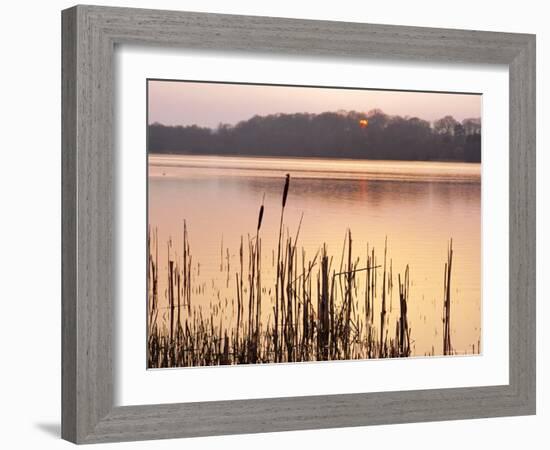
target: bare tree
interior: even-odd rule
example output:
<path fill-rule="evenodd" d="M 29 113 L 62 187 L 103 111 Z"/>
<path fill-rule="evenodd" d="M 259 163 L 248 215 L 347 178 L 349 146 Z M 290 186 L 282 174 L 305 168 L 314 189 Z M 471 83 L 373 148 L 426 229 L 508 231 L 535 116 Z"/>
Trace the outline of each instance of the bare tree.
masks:
<path fill-rule="evenodd" d="M 480 134 L 481 132 L 481 122 L 480 118 L 467 118 L 462 121 L 462 125 L 464 128 L 466 136 L 467 135 Z"/>
<path fill-rule="evenodd" d="M 437 134 L 450 136 L 454 135 L 455 126 L 459 123 L 452 116 L 448 115 L 434 122 L 434 129 Z"/>

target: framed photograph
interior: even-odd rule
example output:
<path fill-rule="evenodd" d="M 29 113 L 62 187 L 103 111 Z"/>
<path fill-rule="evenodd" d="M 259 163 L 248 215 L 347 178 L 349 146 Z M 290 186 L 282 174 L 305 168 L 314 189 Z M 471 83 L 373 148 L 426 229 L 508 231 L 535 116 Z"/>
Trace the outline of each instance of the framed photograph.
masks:
<path fill-rule="evenodd" d="M 531 35 L 87 6 L 77 6 L 62 12 L 63 150 L 62 436 L 69 441 L 86 443 L 247 433 L 535 414 L 535 37 Z"/>
<path fill-rule="evenodd" d="M 402 357 L 481 354 L 481 94 L 468 94 L 200 82 L 148 79 L 148 294 L 147 365 L 148 369 L 246 364 L 285 363 Z M 453 266 L 454 252 L 462 256 Z"/>

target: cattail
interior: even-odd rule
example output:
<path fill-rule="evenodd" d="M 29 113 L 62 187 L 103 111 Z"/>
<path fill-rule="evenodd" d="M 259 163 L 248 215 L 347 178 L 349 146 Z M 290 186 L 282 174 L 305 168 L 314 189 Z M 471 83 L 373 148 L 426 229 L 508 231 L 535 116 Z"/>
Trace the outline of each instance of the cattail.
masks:
<path fill-rule="evenodd" d="M 283 194 L 282 205 L 283 209 L 285 207 L 288 193 L 290 176 L 289 174 L 286 174 L 286 179 Z"/>
<path fill-rule="evenodd" d="M 258 223 L 257 227 L 257 231 L 259 231 L 261 227 L 263 217 L 264 209 L 264 205 L 265 193 L 264 195 L 264 199 L 262 200 L 262 204 L 259 211 Z"/>
<path fill-rule="evenodd" d="M 288 192 L 290 175 L 286 173 L 286 178 L 283 193 L 279 232 L 277 258 L 277 272 L 275 290 L 275 299 L 276 301 L 274 318 L 275 324 L 274 328 L 275 332 L 274 337 L 274 345 L 276 357 L 276 361 L 280 361 L 279 344 L 278 328 L 279 322 L 279 314 L 280 310 L 279 297 L 282 293 L 282 288 L 280 293 L 279 291 L 280 281 L 282 286 L 281 259 L 281 241 L 283 225 L 284 210 L 286 203 Z"/>
<path fill-rule="evenodd" d="M 257 231 L 259 231 L 261 226 L 263 215 L 264 209 L 264 205 L 262 204 L 259 211 L 259 216 L 258 220 Z"/>

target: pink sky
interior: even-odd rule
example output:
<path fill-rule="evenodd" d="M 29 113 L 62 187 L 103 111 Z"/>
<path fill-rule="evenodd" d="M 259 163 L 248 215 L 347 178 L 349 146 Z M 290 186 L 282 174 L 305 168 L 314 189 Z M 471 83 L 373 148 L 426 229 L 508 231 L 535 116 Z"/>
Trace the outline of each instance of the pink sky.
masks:
<path fill-rule="evenodd" d="M 226 84 L 151 80 L 148 85 L 149 91 L 149 123 L 159 122 L 166 125 L 196 125 L 214 128 L 220 123 L 234 124 L 256 115 L 265 115 L 277 113 L 319 113 L 327 111 L 350 110 L 365 112 L 377 108 L 391 115 L 412 116 L 432 121 L 450 114 L 458 120 L 471 117 L 481 117 L 481 95 L 473 94 L 429 93 L 419 92 L 313 88 L 305 87 Z"/>

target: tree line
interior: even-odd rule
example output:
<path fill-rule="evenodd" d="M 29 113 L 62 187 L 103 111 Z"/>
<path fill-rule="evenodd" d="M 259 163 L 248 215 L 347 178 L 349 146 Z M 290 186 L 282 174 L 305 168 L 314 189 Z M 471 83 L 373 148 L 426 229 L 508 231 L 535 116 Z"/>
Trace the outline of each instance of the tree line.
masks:
<path fill-rule="evenodd" d="M 187 126 L 168 126 L 158 123 L 150 124 L 148 128 L 148 151 L 152 153 L 187 154 L 208 154 L 254 156 L 349 158 L 367 159 L 481 162 L 481 123 L 479 118 L 469 118 L 459 122 L 449 115 L 433 122 L 414 117 L 391 116 L 378 109 L 365 113 L 351 111 L 324 112 L 317 114 L 309 113 L 258 115 L 233 125 L 221 124 L 215 129 L 195 125 Z"/>

